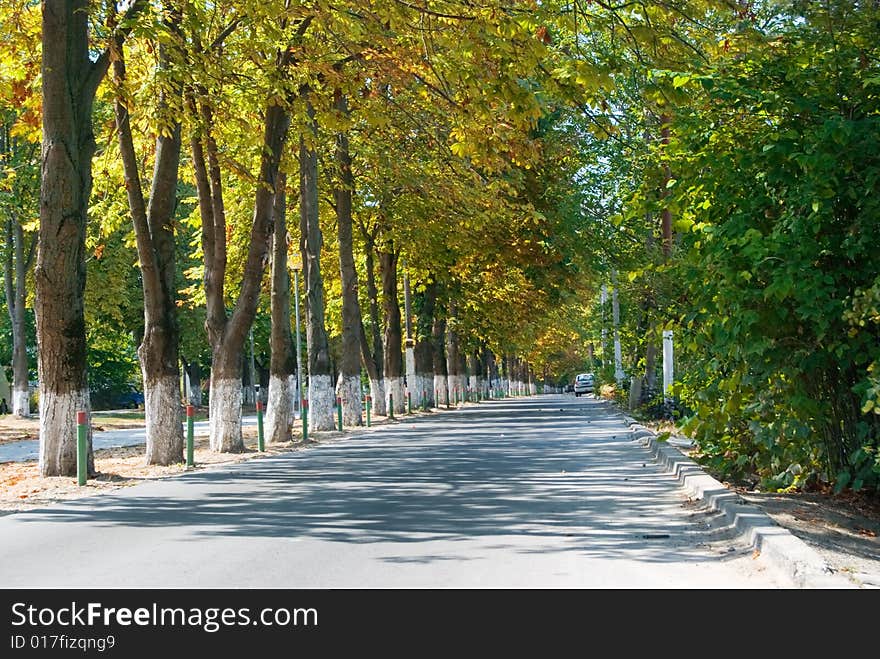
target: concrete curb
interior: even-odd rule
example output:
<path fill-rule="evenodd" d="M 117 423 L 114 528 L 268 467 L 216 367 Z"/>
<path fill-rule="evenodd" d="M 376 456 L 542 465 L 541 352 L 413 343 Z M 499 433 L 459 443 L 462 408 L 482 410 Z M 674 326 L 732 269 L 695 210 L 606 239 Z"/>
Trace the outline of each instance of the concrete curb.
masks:
<path fill-rule="evenodd" d="M 753 549 L 759 551 L 762 557 L 789 575 L 798 587 L 812 589 L 844 589 L 857 588 L 850 581 L 834 573 L 819 554 L 802 540 L 774 522 L 772 518 L 756 506 L 747 503 L 737 494 L 703 471 L 701 467 L 674 446 L 676 440 L 658 441 L 657 434 L 624 414 L 624 419 L 630 426 L 633 440 L 638 441 L 649 449 L 654 460 L 668 470 L 691 497 L 702 500 L 713 510 L 721 512 L 737 531 L 745 537 Z M 683 447 L 688 443 L 677 440 Z"/>

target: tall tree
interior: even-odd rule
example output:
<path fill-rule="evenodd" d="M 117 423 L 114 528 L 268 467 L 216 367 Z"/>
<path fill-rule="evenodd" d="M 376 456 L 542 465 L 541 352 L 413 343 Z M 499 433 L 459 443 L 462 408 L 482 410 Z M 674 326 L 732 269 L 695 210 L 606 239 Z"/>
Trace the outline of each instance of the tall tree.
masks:
<path fill-rule="evenodd" d="M 177 320 L 175 242 L 174 220 L 181 144 L 181 126 L 180 117 L 181 87 L 177 82 L 159 91 L 157 113 L 161 123 L 157 131 L 154 168 L 148 205 L 145 201 L 131 127 L 129 104 L 125 96 L 126 70 L 122 40 L 117 38 L 113 67 L 113 75 L 117 90 L 115 115 L 129 205 L 136 238 L 144 301 L 144 333 L 138 352 L 144 386 L 146 433 L 146 460 L 148 464 L 169 465 L 183 460 L 179 358 L 179 325 Z M 180 22 L 181 12 L 172 6 L 161 18 L 166 35 L 176 42 L 178 62 L 182 44 L 176 27 Z M 159 48 L 159 67 L 168 75 L 172 62 L 168 46 L 163 43 Z"/>
<path fill-rule="evenodd" d="M 0 165 L 4 166 L 7 172 L 15 173 L 0 185 L 0 212 L 6 216 L 5 227 L 6 246 L 3 270 L 6 305 L 12 331 L 12 362 L 13 378 L 11 400 L 11 412 L 21 418 L 30 416 L 29 393 L 29 373 L 27 349 L 26 296 L 26 276 L 32 265 L 36 247 L 36 237 L 27 233 L 24 228 L 24 214 L 29 208 L 28 199 L 37 186 L 36 146 L 12 135 L 17 114 L 9 113 L 0 126 Z"/>
<path fill-rule="evenodd" d="M 433 321 L 431 341 L 434 378 L 433 386 L 435 391 L 436 405 L 450 405 L 450 391 L 447 374 L 448 370 L 446 352 L 446 319 L 440 314 L 436 314 Z"/>
<path fill-rule="evenodd" d="M 318 171 L 318 156 L 314 142 L 317 138 L 317 127 L 314 108 L 307 99 L 308 124 L 300 134 L 299 156 L 300 174 L 300 216 L 301 246 L 306 302 L 306 326 L 308 357 L 308 398 L 309 402 L 308 421 L 309 429 L 313 431 L 332 430 L 334 426 L 334 391 L 331 374 L 331 366 L 328 340 L 324 318 L 325 305 L 323 281 L 320 262 L 321 249 L 323 240 L 319 220 Z M 304 94 L 308 98 L 308 89 Z"/>
<path fill-rule="evenodd" d="M 26 297 L 25 278 L 33 259 L 36 240 L 32 237 L 28 246 L 24 230 L 18 217 L 9 217 L 6 224 L 7 249 L 4 264 L 4 275 L 6 303 L 11 325 L 13 349 L 12 354 L 13 381 L 12 394 L 12 414 L 21 418 L 30 417 L 29 394 L 29 373 L 27 356 L 25 303 Z"/>
<path fill-rule="evenodd" d="M 339 364 L 339 375 L 338 390 L 342 405 L 344 425 L 361 425 L 361 408 L 360 358 L 362 323 L 358 292 L 358 282 L 353 250 L 352 198 L 354 189 L 354 181 L 348 135 L 344 130 L 337 133 L 335 155 L 337 171 L 337 178 L 333 192 L 337 222 L 340 272 L 342 289 L 342 343 Z M 334 102 L 335 108 L 344 120 L 349 113 L 346 97 L 338 90 Z"/>
<path fill-rule="evenodd" d="M 202 225 L 202 247 L 205 258 L 206 329 L 212 348 L 212 361 L 210 391 L 210 446 L 213 451 L 240 452 L 245 449 L 241 433 L 242 378 L 243 348 L 256 313 L 261 282 L 268 260 L 270 242 L 273 232 L 273 214 L 282 151 L 290 123 L 290 117 L 285 105 L 289 98 L 278 99 L 278 91 L 273 89 L 262 112 L 263 133 L 249 244 L 239 291 L 231 314 L 227 315 L 224 291 L 227 262 L 227 221 L 223 196 L 219 149 L 215 137 L 215 116 L 209 91 L 197 84 L 191 91 L 189 109 L 197 129 L 193 134 L 191 145 Z M 282 78 L 292 58 L 292 49 L 277 50 L 272 68 Z M 299 24 L 303 31 L 309 22 L 305 20 Z"/>
<path fill-rule="evenodd" d="M 462 351 L 461 338 L 457 326 L 460 320 L 457 302 L 450 301 L 448 307 L 449 311 L 446 323 L 446 341 L 448 380 L 449 393 L 453 400 L 459 400 L 466 388 L 466 354 Z"/>
<path fill-rule="evenodd" d="M 438 283 L 433 279 L 421 291 L 417 290 L 414 296 L 414 306 L 417 312 L 416 329 L 414 353 L 415 367 L 415 381 L 411 386 L 415 400 L 420 400 L 424 396 L 424 404 L 433 407 L 435 403 L 434 382 L 435 378 L 432 347 L 432 334 L 438 289 Z"/>
<path fill-rule="evenodd" d="M 44 0 L 42 15 L 42 60 L 43 133 L 39 247 L 35 270 L 39 381 L 40 385 L 40 446 L 39 469 L 42 476 L 75 475 L 77 467 L 76 434 L 77 412 L 91 410 L 86 371 L 86 349 L 83 293 L 85 282 L 85 234 L 92 183 L 92 159 L 96 148 L 92 126 L 92 110 L 96 92 L 110 65 L 110 50 L 105 50 L 95 59 L 90 56 L 90 3 L 85 0 Z M 141 9 L 146 2 L 135 0 L 127 12 L 129 17 Z M 90 432 L 88 438 L 88 471 L 94 471 Z"/>
<path fill-rule="evenodd" d="M 389 241 L 379 253 L 380 270 L 382 283 L 382 297 L 385 322 L 385 328 L 383 349 L 384 353 L 384 371 L 387 382 L 386 400 L 393 403 L 393 407 L 389 405 L 389 412 L 403 413 L 405 409 L 403 374 L 402 332 L 400 306 L 398 297 L 397 278 L 397 266 L 400 252 L 395 249 L 393 241 Z"/>
<path fill-rule="evenodd" d="M 275 196 L 271 286 L 271 341 L 270 374 L 266 421 L 266 433 L 270 443 L 291 441 L 293 420 L 293 399 L 297 395 L 295 383 L 296 364 L 291 333 L 290 312 L 290 279 L 288 268 L 289 233 L 286 222 L 286 174 L 280 172 Z"/>
<path fill-rule="evenodd" d="M 359 225 L 364 244 L 367 301 L 369 312 L 370 328 L 369 339 L 362 322 L 360 336 L 362 360 L 370 382 L 370 393 L 373 403 L 374 413 L 383 417 L 387 412 L 385 393 L 383 342 L 380 320 L 378 287 L 376 282 L 375 261 L 375 248 L 377 227 L 368 228 L 362 221 Z"/>

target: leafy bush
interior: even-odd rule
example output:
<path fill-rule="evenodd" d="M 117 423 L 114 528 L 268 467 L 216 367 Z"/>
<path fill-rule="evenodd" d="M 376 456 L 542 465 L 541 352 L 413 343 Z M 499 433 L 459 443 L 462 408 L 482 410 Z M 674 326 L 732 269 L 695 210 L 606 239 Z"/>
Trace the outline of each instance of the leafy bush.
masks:
<path fill-rule="evenodd" d="M 683 401 L 695 411 L 685 426 L 698 441 L 706 463 L 733 477 L 759 476 L 765 488 L 781 489 L 833 482 L 839 488 L 876 487 L 880 481 L 880 410 L 878 294 L 877 237 L 880 233 L 880 109 L 877 45 L 880 41 L 880 23 L 875 10 L 854 11 L 843 3 L 831 10 L 817 9 L 765 47 L 726 59 L 713 74 L 703 79 L 704 93 L 676 122 L 680 137 L 672 165 L 679 181 L 673 188 L 681 224 L 691 229 L 682 237 L 682 257 L 675 267 L 683 287 L 677 303 L 690 371 L 679 390 Z"/>

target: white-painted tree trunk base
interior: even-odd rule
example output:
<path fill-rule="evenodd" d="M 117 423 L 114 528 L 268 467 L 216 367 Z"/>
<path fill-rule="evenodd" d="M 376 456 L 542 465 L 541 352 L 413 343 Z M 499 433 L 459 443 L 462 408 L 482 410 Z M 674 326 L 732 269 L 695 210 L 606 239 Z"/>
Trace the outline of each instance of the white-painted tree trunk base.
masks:
<path fill-rule="evenodd" d="M 190 392 L 190 396 L 189 400 L 191 404 L 198 407 L 203 404 L 202 393 L 201 389 L 198 387 L 191 387 Z"/>
<path fill-rule="evenodd" d="M 88 446 L 88 472 L 94 474 L 89 390 L 85 389 L 75 393 L 61 394 L 40 390 L 40 418 L 39 471 L 41 476 L 77 476 L 77 423 L 76 416 L 78 411 L 86 411 L 89 424 L 87 440 Z"/>
<path fill-rule="evenodd" d="M 253 405 L 255 402 L 254 392 L 254 388 L 250 385 L 242 385 L 242 405 Z"/>
<path fill-rule="evenodd" d="M 446 376 L 434 374 L 433 384 L 435 400 L 435 405 L 438 407 L 448 405 L 449 401 L 448 394 L 448 380 Z"/>
<path fill-rule="evenodd" d="M 405 388 L 405 396 L 407 393 L 410 397 L 411 405 L 414 410 L 419 408 L 422 395 L 422 391 L 421 378 L 414 373 L 408 373 Z"/>
<path fill-rule="evenodd" d="M 433 373 L 417 373 L 416 377 L 416 381 L 419 387 L 415 393 L 413 401 L 414 407 L 417 403 L 421 407 L 426 406 L 429 408 L 435 406 L 433 386 L 434 382 L 434 377 Z"/>
<path fill-rule="evenodd" d="M 386 406 L 388 406 L 388 400 L 393 394 L 393 408 L 396 415 L 404 413 L 406 408 L 405 393 L 403 378 L 397 377 L 392 378 L 385 378 L 386 390 Z"/>
<path fill-rule="evenodd" d="M 268 396 L 266 412 L 266 438 L 269 443 L 282 443 L 292 441 L 292 429 L 294 421 L 293 402 L 293 397 L 295 393 L 295 378 L 278 376 L 273 374 L 270 378 L 268 389 Z"/>
<path fill-rule="evenodd" d="M 342 401 L 343 426 L 358 426 L 362 425 L 362 417 L 363 409 L 361 399 L 361 392 L 360 377 L 357 375 L 344 377 L 340 375 L 338 383 L 338 395 Z"/>
<path fill-rule="evenodd" d="M 145 387 L 144 396 L 146 447 L 146 465 L 168 465 L 183 462 L 184 457 L 183 452 L 184 443 L 181 408 L 180 388 L 176 376 L 162 378 Z"/>
<path fill-rule="evenodd" d="M 209 445 L 212 451 L 235 453 L 243 452 L 245 448 L 241 432 L 242 385 L 240 379 L 224 379 L 215 381 L 212 377 L 210 390 L 209 413 Z"/>
<path fill-rule="evenodd" d="M 385 396 L 385 379 L 380 380 L 370 380 L 371 410 L 371 415 L 385 416 L 387 413 L 387 406 Z"/>
<path fill-rule="evenodd" d="M 415 377 L 416 377 L 415 368 L 415 359 L 414 348 L 408 346 L 405 350 L 405 374 L 407 383 L 414 387 Z M 413 405 L 415 405 L 417 400 L 416 393 L 416 389 L 410 389 L 413 395 Z"/>
<path fill-rule="evenodd" d="M 537 385 L 534 383 L 530 383 L 528 387 L 530 395 L 537 395 Z"/>
<path fill-rule="evenodd" d="M 465 377 L 461 375 L 449 375 L 448 380 L 450 392 L 453 402 L 459 402 L 463 399 L 465 392 Z"/>
<path fill-rule="evenodd" d="M 335 393 L 330 374 L 309 376 L 308 395 L 309 406 L 308 413 L 308 427 L 310 432 L 334 430 L 336 425 L 335 410 Z"/>
<path fill-rule="evenodd" d="M 12 414 L 20 418 L 26 418 L 30 416 L 29 393 L 26 389 L 24 390 L 13 390 L 12 395 Z"/>
<path fill-rule="evenodd" d="M 483 379 L 478 376 L 471 378 L 471 386 L 475 396 L 478 394 L 481 399 L 483 398 Z"/>

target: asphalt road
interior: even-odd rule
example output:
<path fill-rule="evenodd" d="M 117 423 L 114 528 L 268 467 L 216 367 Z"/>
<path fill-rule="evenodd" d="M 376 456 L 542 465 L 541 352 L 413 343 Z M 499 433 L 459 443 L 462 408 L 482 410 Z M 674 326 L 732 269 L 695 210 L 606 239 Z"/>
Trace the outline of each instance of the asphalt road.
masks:
<path fill-rule="evenodd" d="M 355 432 L 300 451 L 135 486 L 110 494 L 0 517 L 0 587 L 70 587 L 509 588 L 790 588 L 785 574 L 753 554 L 717 514 L 704 512 L 688 501 L 672 476 L 650 460 L 647 449 L 634 439 L 623 418 L 605 402 L 567 394 L 490 402 Z"/>

